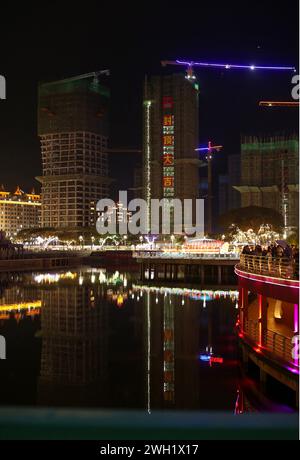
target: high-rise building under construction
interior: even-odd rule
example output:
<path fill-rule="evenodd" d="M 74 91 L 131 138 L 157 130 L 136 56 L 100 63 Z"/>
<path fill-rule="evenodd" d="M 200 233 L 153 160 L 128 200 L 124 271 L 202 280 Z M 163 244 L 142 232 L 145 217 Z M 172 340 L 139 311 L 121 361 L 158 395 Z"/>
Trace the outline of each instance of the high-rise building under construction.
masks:
<path fill-rule="evenodd" d="M 109 187 L 107 149 L 108 141 L 108 119 L 109 91 L 98 81 L 98 72 L 53 82 L 41 84 L 39 88 L 38 129 L 41 145 L 43 175 L 37 179 L 42 183 L 42 226 L 58 228 L 65 227 L 76 229 L 95 225 L 97 201 L 108 196 Z"/>
<path fill-rule="evenodd" d="M 195 200 L 198 196 L 198 189 L 199 179 L 198 168 L 200 163 L 196 149 L 198 145 L 198 86 L 196 82 L 187 80 L 181 73 L 164 76 L 153 76 L 145 79 L 144 94 L 144 132 L 143 155 L 144 196 L 149 208 L 151 199 L 169 199 L 178 198 L 182 200 L 187 199 Z"/>
<path fill-rule="evenodd" d="M 297 135 L 283 136 L 277 136 L 260 138 L 256 137 L 246 137 L 242 140 L 241 153 L 241 184 L 233 187 L 241 193 L 241 206 L 260 206 L 274 209 L 282 214 L 286 231 L 298 226 L 299 194 L 299 141 Z"/>

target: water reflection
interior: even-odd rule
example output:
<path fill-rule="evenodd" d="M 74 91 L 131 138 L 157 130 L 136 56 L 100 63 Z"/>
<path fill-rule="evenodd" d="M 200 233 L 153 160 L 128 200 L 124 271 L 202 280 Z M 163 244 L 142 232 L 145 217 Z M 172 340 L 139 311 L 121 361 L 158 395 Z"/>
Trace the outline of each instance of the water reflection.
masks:
<path fill-rule="evenodd" d="M 122 408 L 142 408 L 150 412 L 155 409 L 222 410 L 240 413 L 241 399 L 236 397 L 240 387 L 234 326 L 237 313 L 236 307 L 238 291 L 216 291 L 140 285 L 134 275 L 117 271 L 111 272 L 101 269 L 86 268 L 81 270 L 52 273 L 31 273 L 20 275 L 7 275 L 0 283 L 0 333 L 7 338 L 7 359 L 5 363 L 1 362 L 0 399 L 1 404 L 35 404 L 49 406 L 84 406 Z M 20 382 L 25 382 L 26 391 L 20 394 Z"/>

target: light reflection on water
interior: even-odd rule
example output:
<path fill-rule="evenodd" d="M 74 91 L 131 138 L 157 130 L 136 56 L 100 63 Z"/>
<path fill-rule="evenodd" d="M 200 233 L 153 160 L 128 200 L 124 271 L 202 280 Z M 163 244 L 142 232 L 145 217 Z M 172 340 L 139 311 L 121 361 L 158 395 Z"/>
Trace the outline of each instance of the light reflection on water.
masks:
<path fill-rule="evenodd" d="M 110 407 L 115 408 L 139 408 L 149 411 L 163 408 L 189 410 L 222 410 L 240 413 L 236 406 L 251 410 L 251 405 L 244 394 L 241 400 L 241 380 L 239 375 L 236 340 L 234 330 L 237 314 L 238 291 L 232 290 L 200 290 L 183 288 L 139 285 L 136 274 L 85 268 L 77 271 L 70 270 L 54 273 L 37 273 L 17 275 L 7 275 L 0 283 L 0 333 L 7 339 L 7 360 L 1 362 L 0 403 L 15 405 L 19 404 L 42 405 Z"/>

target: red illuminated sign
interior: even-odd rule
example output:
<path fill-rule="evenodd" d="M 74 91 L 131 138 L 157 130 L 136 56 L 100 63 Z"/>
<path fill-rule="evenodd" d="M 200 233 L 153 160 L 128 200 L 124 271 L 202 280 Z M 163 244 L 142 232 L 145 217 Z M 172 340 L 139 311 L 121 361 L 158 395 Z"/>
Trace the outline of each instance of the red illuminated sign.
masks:
<path fill-rule="evenodd" d="M 210 358 L 210 362 L 213 363 L 217 363 L 222 364 L 223 362 L 223 358 L 219 357 L 215 357 L 211 356 Z"/>
<path fill-rule="evenodd" d="M 173 98 L 170 96 L 164 96 L 163 99 L 163 108 L 165 109 L 169 108 L 173 108 Z"/>
<path fill-rule="evenodd" d="M 174 165 L 174 155 L 172 154 L 165 154 L 163 157 L 163 165 L 166 166 L 170 166 Z"/>
<path fill-rule="evenodd" d="M 172 113 L 174 105 L 174 101 L 172 96 L 164 96 L 162 100 L 163 112 L 163 125 L 162 129 L 163 133 L 162 139 L 163 149 L 162 155 L 163 171 L 163 187 L 164 191 L 163 196 L 165 197 L 172 198 L 174 195 L 174 174 L 175 170 L 174 165 L 174 146 L 175 142 L 174 133 L 174 114 Z"/>
<path fill-rule="evenodd" d="M 163 135 L 163 145 L 166 146 L 173 146 L 174 144 L 174 136 L 169 135 L 165 135 L 164 137 Z"/>
<path fill-rule="evenodd" d="M 163 184 L 165 188 L 170 188 L 174 187 L 174 178 L 172 177 L 164 177 L 163 180 Z"/>
<path fill-rule="evenodd" d="M 174 123 L 173 121 L 174 117 L 173 115 L 166 115 L 165 114 L 164 119 L 163 125 L 166 126 L 172 127 Z"/>

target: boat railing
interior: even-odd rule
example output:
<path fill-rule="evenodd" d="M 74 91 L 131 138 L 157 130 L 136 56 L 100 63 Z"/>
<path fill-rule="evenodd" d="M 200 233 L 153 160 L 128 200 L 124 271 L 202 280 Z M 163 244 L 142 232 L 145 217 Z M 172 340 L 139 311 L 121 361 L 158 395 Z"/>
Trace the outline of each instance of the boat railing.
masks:
<path fill-rule="evenodd" d="M 299 279 L 299 262 L 292 258 L 280 257 L 260 256 L 244 254 L 241 254 L 240 258 L 239 267 L 241 269 L 248 272 L 262 275 L 280 278 L 285 279 Z"/>
<path fill-rule="evenodd" d="M 270 329 L 266 329 L 263 335 L 262 342 L 262 347 L 267 351 L 287 362 L 293 362 L 293 351 L 294 345 L 292 341 L 293 338 L 284 335 Z M 258 320 L 250 319 L 245 321 L 245 333 L 248 338 L 255 344 L 260 343 L 260 324 Z"/>

